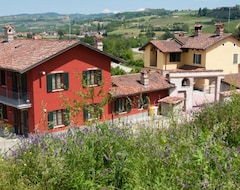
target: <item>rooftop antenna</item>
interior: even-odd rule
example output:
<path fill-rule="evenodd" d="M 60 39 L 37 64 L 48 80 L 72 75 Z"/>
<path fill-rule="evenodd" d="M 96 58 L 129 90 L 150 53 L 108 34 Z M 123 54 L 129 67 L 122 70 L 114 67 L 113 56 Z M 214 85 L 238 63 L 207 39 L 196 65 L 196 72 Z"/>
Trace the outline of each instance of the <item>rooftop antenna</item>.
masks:
<path fill-rule="evenodd" d="M 69 40 L 71 40 L 71 20 L 69 15 L 68 14 L 67 19 L 69 22 L 69 31 L 68 34 L 69 32 L 68 38 L 69 36 Z"/>
<path fill-rule="evenodd" d="M 228 20 L 228 34 L 229 32 L 229 28 L 230 20 L 230 16 L 231 12 L 230 14 L 231 7 L 229 7 Z"/>

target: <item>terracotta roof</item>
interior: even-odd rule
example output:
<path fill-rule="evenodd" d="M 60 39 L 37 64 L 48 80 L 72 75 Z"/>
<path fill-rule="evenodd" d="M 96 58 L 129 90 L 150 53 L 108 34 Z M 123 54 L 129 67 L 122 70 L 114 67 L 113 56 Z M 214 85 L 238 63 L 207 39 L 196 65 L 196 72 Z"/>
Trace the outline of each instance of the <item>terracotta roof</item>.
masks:
<path fill-rule="evenodd" d="M 0 68 L 8 70 L 12 70 L 18 72 L 23 73 L 50 59 L 78 45 L 82 45 L 92 49 L 100 53 L 110 57 L 114 61 L 119 62 L 123 61 L 111 55 L 103 52 L 89 45 L 82 43 L 78 40 L 73 40 L 69 41 L 65 40 L 39 40 L 30 39 L 26 40 L 14 40 L 10 42 L 4 42 L 0 43 Z"/>
<path fill-rule="evenodd" d="M 184 37 L 186 36 L 181 37 L 177 37 L 176 40 L 176 41 L 181 43 L 182 45 L 181 49 L 182 48 L 186 48 L 199 49 L 206 49 L 211 46 L 219 42 L 228 37 L 232 36 L 232 34 L 223 34 L 219 36 L 220 35 L 212 34 L 201 34 L 197 36 Z"/>
<path fill-rule="evenodd" d="M 175 86 L 171 84 L 158 72 L 154 71 L 150 71 L 148 74 L 149 79 L 149 83 L 148 87 L 144 87 L 144 85 L 140 83 L 140 79 L 141 73 L 133 74 L 122 75 L 116 76 L 112 76 L 112 84 L 113 84 L 109 93 L 115 97 L 119 97 L 124 96 L 133 95 L 141 93 L 145 93 L 149 92 L 162 90 L 172 88 Z"/>
<path fill-rule="evenodd" d="M 185 100 L 183 99 L 185 98 L 179 97 L 174 97 L 168 96 L 166 97 L 161 99 L 157 102 L 163 103 L 176 104 L 177 104 Z"/>
<path fill-rule="evenodd" d="M 171 39 L 172 40 L 153 40 L 151 41 L 141 48 L 138 50 L 144 50 L 147 45 L 151 44 L 162 52 L 182 52 L 181 47 L 176 41 Z"/>
<path fill-rule="evenodd" d="M 235 73 L 237 74 L 231 74 L 225 75 L 223 80 L 222 81 L 237 88 L 240 88 L 240 73 Z"/>
<path fill-rule="evenodd" d="M 189 70 L 192 71 L 190 70 L 197 71 L 203 71 L 206 69 L 203 67 L 196 66 L 190 65 L 183 65 L 183 66 L 179 68 L 182 70 Z"/>

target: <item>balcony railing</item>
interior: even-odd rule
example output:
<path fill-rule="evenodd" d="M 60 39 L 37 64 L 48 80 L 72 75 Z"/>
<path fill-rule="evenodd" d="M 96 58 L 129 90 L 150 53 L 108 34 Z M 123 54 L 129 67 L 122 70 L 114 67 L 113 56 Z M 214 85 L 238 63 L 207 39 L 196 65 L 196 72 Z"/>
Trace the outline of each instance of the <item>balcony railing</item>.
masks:
<path fill-rule="evenodd" d="M 20 109 L 31 108 L 30 97 L 29 93 L 19 93 L 3 89 L 0 89 L 0 102 L 7 105 Z"/>

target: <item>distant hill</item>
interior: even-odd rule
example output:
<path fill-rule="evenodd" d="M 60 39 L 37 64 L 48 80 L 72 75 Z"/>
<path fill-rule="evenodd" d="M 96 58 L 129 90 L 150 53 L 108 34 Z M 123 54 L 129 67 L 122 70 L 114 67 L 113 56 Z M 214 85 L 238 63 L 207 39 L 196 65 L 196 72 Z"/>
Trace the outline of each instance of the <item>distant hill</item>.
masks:
<path fill-rule="evenodd" d="M 41 33 L 46 31 L 51 33 L 61 31 L 66 34 L 67 34 L 71 28 L 71 34 L 79 35 L 80 31 L 84 31 L 84 32 L 104 30 L 110 32 L 121 29 L 124 34 L 135 34 L 136 29 L 137 32 L 147 30 L 154 30 L 150 27 L 160 28 L 158 29 L 162 31 L 169 29 L 173 31 L 183 27 L 185 20 L 188 24 L 192 24 L 192 21 L 201 21 L 212 26 L 212 21 L 224 21 L 226 22 L 229 16 L 229 7 L 223 7 L 210 10 L 205 8 L 197 10 L 189 10 L 181 11 L 177 10 L 153 9 L 146 9 L 142 11 L 124 12 L 115 14 L 113 13 L 85 14 L 80 14 L 76 13 L 72 14 L 61 14 L 53 12 L 30 14 L 22 14 L 6 16 L 0 16 L 0 27 L 2 27 L 6 24 L 13 24 L 15 27 L 17 32 Z M 231 20 L 240 19 L 240 6 L 236 5 L 230 9 L 231 13 Z M 166 20 L 160 20 L 164 18 Z"/>

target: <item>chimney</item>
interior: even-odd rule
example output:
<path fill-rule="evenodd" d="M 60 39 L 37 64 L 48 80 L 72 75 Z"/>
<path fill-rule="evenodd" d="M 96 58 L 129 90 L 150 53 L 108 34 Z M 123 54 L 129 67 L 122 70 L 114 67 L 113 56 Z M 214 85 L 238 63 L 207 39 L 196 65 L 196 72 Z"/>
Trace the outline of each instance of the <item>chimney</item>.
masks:
<path fill-rule="evenodd" d="M 3 27 L 5 34 L 5 39 L 6 37 L 5 42 L 10 42 L 14 40 L 15 30 L 15 28 L 10 24 L 8 24 Z"/>
<path fill-rule="evenodd" d="M 198 36 L 202 34 L 201 33 L 202 25 L 198 23 L 194 25 L 194 27 L 195 31 L 194 36 Z"/>
<path fill-rule="evenodd" d="M 96 36 L 95 34 L 94 41 L 94 47 L 95 47 L 100 50 L 103 51 L 103 44 L 102 39 L 103 41 L 103 37 L 99 32 Z"/>
<path fill-rule="evenodd" d="M 219 36 L 223 35 L 224 31 L 224 23 L 220 22 L 215 24 L 216 28 L 216 31 L 215 32 L 217 36 Z"/>
<path fill-rule="evenodd" d="M 144 87 L 148 87 L 149 85 L 149 80 L 148 71 L 145 69 L 140 72 L 141 74 L 140 79 L 140 83 L 144 85 Z"/>

